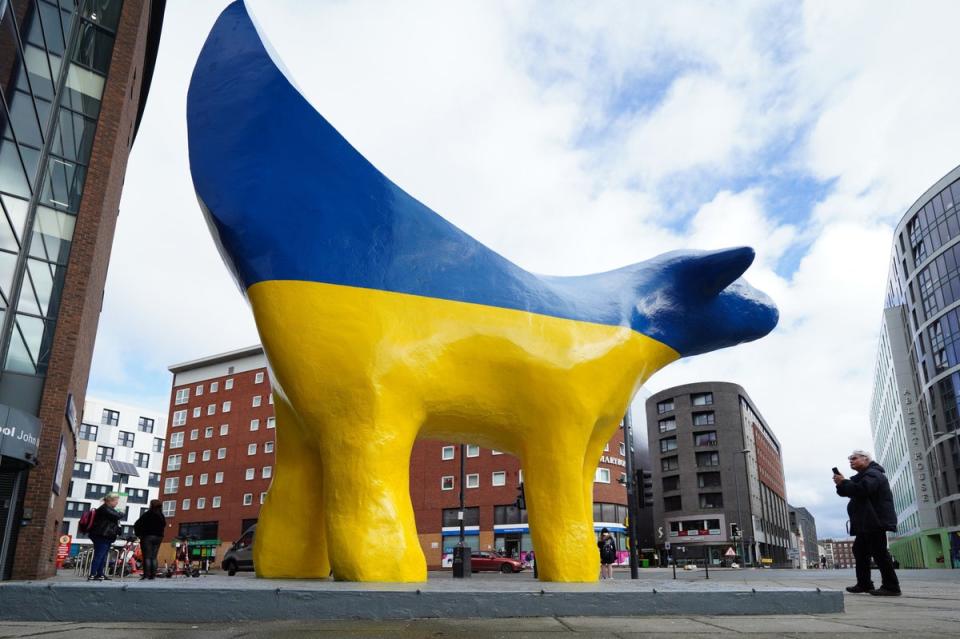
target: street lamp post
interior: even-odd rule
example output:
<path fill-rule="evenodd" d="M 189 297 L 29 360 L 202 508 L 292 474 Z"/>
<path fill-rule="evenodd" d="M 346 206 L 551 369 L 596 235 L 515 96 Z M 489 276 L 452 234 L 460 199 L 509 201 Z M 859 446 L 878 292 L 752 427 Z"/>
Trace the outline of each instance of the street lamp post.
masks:
<path fill-rule="evenodd" d="M 744 524 L 742 516 L 741 502 L 739 488 L 739 474 L 736 468 L 736 464 L 734 464 L 734 471 L 736 495 L 738 520 L 738 540 L 741 562 L 746 563 L 746 557 L 744 553 L 743 536 L 744 538 Z M 746 456 L 751 452 L 748 448 L 737 452 L 743 455 L 744 463 L 744 471 L 746 475 Z"/>
<path fill-rule="evenodd" d="M 623 418 L 624 443 L 626 455 L 626 482 L 628 514 L 627 522 L 629 546 L 629 559 L 631 579 L 639 579 L 638 568 L 639 563 L 637 531 L 638 521 L 637 497 L 636 496 L 637 490 L 634 473 L 633 458 L 632 420 L 629 406 Z M 639 491 L 643 491 L 642 485 Z"/>
<path fill-rule="evenodd" d="M 458 513 L 459 527 L 459 545 L 461 548 L 464 546 L 465 538 L 465 456 L 466 448 L 464 444 L 460 444 L 459 485 L 459 509 Z"/>

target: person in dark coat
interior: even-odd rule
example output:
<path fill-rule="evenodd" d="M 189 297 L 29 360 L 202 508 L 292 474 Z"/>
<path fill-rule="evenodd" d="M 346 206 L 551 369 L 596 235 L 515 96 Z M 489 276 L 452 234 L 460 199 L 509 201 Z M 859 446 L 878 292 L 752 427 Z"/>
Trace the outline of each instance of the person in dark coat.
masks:
<path fill-rule="evenodd" d="M 114 543 L 120 532 L 120 524 L 123 514 L 115 509 L 119 502 L 119 494 L 112 492 L 103 497 L 103 503 L 97 508 L 94 520 L 88 534 L 94 546 L 94 554 L 88 579 L 97 581 L 110 580 L 105 574 L 107 557 L 110 546 Z"/>
<path fill-rule="evenodd" d="M 872 459 L 868 451 L 856 450 L 848 458 L 850 467 L 858 473 L 847 480 L 841 473 L 833 476 L 838 495 L 851 498 L 847 507 L 850 523 L 850 533 L 856 537 L 853 546 L 857 584 L 846 588 L 847 592 L 886 596 L 899 596 L 901 592 L 899 582 L 887 546 L 886 532 L 896 532 L 897 520 L 891 489 L 883 467 Z M 875 561 L 881 575 L 881 588 L 875 590 L 871 575 L 871 557 Z"/>
<path fill-rule="evenodd" d="M 154 499 L 150 503 L 149 509 L 143 513 L 134 525 L 134 532 L 140 539 L 141 550 L 143 557 L 143 572 L 141 579 L 155 579 L 157 571 L 157 553 L 162 542 L 166 527 L 166 519 L 162 512 L 162 501 Z"/>
<path fill-rule="evenodd" d="M 601 536 L 597 543 L 600 555 L 601 567 L 601 579 L 613 579 L 613 565 L 616 561 L 617 548 L 616 543 L 608 529 L 605 526 L 601 531 Z"/>

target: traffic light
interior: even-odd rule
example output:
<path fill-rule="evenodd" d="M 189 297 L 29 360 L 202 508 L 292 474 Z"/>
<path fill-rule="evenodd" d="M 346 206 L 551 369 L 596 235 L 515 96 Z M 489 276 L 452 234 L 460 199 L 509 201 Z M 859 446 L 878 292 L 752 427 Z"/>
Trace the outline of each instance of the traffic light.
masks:
<path fill-rule="evenodd" d="M 524 485 L 521 481 L 518 488 L 518 493 L 515 504 L 517 508 L 524 511 L 526 507 L 525 502 L 525 498 Z"/>
<path fill-rule="evenodd" d="M 735 539 L 739 539 L 740 535 L 740 529 L 738 523 L 731 523 L 730 526 L 731 538 Z"/>
<path fill-rule="evenodd" d="M 642 509 L 648 507 L 654 506 L 654 498 L 652 472 L 640 469 L 636 472 L 637 498 L 638 508 Z"/>

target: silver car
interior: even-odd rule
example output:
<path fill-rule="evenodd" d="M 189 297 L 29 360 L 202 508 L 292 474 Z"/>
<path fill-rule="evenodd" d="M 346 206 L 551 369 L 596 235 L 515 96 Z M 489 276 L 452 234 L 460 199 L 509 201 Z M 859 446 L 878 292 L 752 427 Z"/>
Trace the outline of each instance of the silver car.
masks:
<path fill-rule="evenodd" d="M 240 539 L 236 541 L 224 555 L 221 565 L 222 569 L 231 576 L 235 575 L 237 571 L 250 571 L 254 570 L 253 556 L 253 546 L 256 523 L 244 532 Z"/>

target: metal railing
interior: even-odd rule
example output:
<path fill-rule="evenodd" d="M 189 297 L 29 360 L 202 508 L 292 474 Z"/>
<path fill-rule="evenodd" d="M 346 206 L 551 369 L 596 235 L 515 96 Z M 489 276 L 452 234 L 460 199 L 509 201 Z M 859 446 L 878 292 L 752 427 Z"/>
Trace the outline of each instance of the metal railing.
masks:
<path fill-rule="evenodd" d="M 108 550 L 106 561 L 105 572 L 107 576 L 123 579 L 133 573 L 127 569 L 134 558 L 138 542 L 128 541 L 122 546 L 111 546 Z M 88 576 L 91 571 L 94 553 L 93 547 L 81 550 L 75 557 L 73 563 L 73 571 L 76 576 Z"/>

